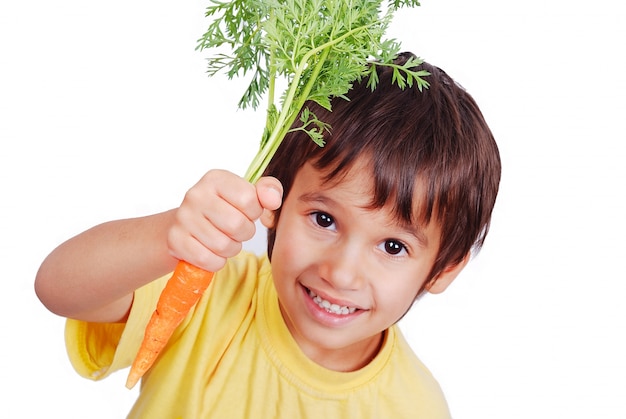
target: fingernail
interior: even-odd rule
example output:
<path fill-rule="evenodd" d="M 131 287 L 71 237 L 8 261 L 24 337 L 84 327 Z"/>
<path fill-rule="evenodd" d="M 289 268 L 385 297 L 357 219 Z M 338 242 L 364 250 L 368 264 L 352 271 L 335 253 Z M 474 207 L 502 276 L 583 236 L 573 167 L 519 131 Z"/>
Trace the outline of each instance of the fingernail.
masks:
<path fill-rule="evenodd" d="M 279 205 L 282 201 L 282 192 L 276 188 L 271 186 L 269 188 L 276 197 L 276 201 Z"/>

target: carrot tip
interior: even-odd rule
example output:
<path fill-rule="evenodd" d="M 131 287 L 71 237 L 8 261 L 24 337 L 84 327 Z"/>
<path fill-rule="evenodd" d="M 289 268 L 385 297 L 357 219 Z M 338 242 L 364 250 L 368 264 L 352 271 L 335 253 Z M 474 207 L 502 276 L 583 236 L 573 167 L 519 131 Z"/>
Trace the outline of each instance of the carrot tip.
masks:
<path fill-rule="evenodd" d="M 134 374 L 131 372 L 128 377 L 125 385 L 129 390 L 133 388 L 137 383 L 141 377 L 140 375 L 136 374 Z"/>

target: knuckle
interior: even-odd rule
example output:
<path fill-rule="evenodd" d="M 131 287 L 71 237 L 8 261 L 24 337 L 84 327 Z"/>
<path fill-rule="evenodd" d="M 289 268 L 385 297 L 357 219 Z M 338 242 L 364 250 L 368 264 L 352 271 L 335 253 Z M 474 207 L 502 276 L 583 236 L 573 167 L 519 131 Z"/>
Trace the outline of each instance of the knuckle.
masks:
<path fill-rule="evenodd" d="M 217 256 L 221 257 L 226 258 L 234 256 L 238 253 L 242 246 L 241 242 L 236 241 L 226 236 L 222 236 L 214 241 L 211 246 L 213 251 Z"/>
<path fill-rule="evenodd" d="M 197 265 L 210 272 L 215 272 L 221 269 L 225 265 L 226 261 L 226 257 L 221 257 L 210 252 L 205 252 L 202 254 L 197 256 L 196 261 Z"/>
<path fill-rule="evenodd" d="M 251 217 L 253 216 L 260 206 L 255 190 L 249 191 L 248 189 L 247 193 L 243 194 L 239 196 L 239 204 L 246 214 Z"/>
<path fill-rule="evenodd" d="M 225 224 L 224 228 L 227 232 L 235 237 L 238 237 L 244 232 L 248 229 L 248 224 L 251 222 L 246 217 L 240 216 L 242 217 L 232 217 L 225 221 L 226 226 Z"/>
<path fill-rule="evenodd" d="M 216 254 L 221 256 L 225 256 L 225 254 L 224 254 L 228 248 L 230 241 L 228 237 L 221 235 L 218 237 L 213 238 L 213 239 L 210 244 L 210 249 Z"/>
<path fill-rule="evenodd" d="M 204 194 L 201 192 L 200 188 L 196 187 L 192 187 L 192 188 L 188 190 L 185 194 L 183 201 L 183 203 L 192 203 L 199 202 Z"/>

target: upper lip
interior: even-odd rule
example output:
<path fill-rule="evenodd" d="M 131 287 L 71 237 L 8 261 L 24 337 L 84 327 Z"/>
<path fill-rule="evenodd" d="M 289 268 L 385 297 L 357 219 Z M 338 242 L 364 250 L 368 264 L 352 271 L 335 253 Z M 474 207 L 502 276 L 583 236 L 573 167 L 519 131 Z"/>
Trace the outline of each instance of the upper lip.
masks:
<path fill-rule="evenodd" d="M 321 298 L 330 302 L 337 305 L 342 306 L 354 308 L 361 310 L 365 310 L 363 307 L 351 301 L 343 299 L 335 298 L 331 296 L 320 290 L 303 285 L 307 290 L 309 290 Z"/>

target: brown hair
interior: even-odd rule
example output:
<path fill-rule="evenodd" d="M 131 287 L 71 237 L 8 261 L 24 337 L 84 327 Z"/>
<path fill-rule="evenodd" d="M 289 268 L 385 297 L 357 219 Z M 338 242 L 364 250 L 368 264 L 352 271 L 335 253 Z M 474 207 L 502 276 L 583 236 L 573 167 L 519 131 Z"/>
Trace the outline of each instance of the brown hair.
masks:
<path fill-rule="evenodd" d="M 286 197 L 300 168 L 309 161 L 319 170 L 326 170 L 328 180 L 345 173 L 358 158 L 370 158 L 374 188 L 372 208 L 381 208 L 390 203 L 401 222 L 427 224 L 433 219 L 441 225 L 441 242 L 438 256 L 430 273 L 429 280 L 436 278 L 445 268 L 460 263 L 470 251 L 480 249 L 487 234 L 500 180 L 501 165 L 498 149 L 492 134 L 473 98 L 442 70 L 424 62 L 417 69 L 429 72 L 425 79 L 430 85 L 421 91 L 415 86 L 402 90 L 392 82 L 393 69 L 387 66 L 376 66 L 380 84 L 372 91 L 367 85 L 367 80 L 358 81 L 346 96 L 349 100 L 338 98 L 332 99 L 332 113 L 314 103 L 307 103 L 308 108 L 321 120 L 331 125 L 331 132 L 325 134 L 326 146 L 318 147 L 305 133 L 296 131 L 285 138 L 264 174 L 274 176 L 282 182 Z M 275 236 L 275 228 L 268 229 L 268 253 L 271 257 Z M 397 58 L 396 63 L 403 64 L 414 54 L 404 53 Z M 423 197 L 415 196 L 417 181 L 423 186 Z M 275 215 L 276 222 L 280 214 L 280 208 Z"/>

